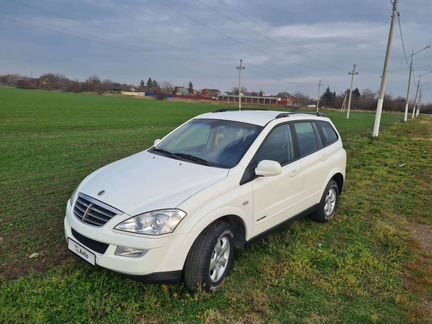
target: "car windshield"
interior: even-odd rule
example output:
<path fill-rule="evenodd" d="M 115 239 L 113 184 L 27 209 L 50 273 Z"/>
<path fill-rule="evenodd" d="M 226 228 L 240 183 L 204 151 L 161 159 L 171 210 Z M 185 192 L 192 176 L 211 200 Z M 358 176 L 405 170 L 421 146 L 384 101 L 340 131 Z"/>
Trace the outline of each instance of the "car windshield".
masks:
<path fill-rule="evenodd" d="M 194 119 L 176 130 L 160 143 L 151 149 L 151 152 L 169 157 L 209 166 L 225 168 L 231 168 L 238 164 L 241 159 L 261 131 L 262 127 L 255 125 L 239 122 L 223 120 L 209 119 Z"/>

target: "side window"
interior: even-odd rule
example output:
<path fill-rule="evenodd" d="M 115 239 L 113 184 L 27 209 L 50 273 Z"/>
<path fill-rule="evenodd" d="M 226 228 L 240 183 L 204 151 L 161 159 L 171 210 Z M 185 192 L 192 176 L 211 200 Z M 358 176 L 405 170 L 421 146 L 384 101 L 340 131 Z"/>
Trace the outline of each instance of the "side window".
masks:
<path fill-rule="evenodd" d="M 327 146 L 337 141 L 338 139 L 337 133 L 335 131 L 331 124 L 327 122 L 320 122 L 319 125 L 320 128 L 323 136 L 324 145 Z"/>
<path fill-rule="evenodd" d="M 293 160 L 294 154 L 291 134 L 289 124 L 283 124 L 285 125 L 276 126 L 271 132 L 259 149 L 255 157 L 254 162 L 258 163 L 263 160 L 271 160 L 276 161 L 283 165 Z"/>
<path fill-rule="evenodd" d="M 310 122 L 297 122 L 293 124 L 296 133 L 298 144 L 298 148 L 300 157 L 303 157 L 312 153 L 318 150 L 319 146 L 320 140 L 318 132 L 314 123 Z"/>

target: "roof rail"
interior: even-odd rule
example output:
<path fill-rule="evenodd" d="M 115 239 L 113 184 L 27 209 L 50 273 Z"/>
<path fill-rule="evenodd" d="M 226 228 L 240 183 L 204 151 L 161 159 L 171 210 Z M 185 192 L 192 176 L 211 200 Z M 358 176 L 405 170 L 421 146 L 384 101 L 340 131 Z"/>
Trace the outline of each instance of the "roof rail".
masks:
<path fill-rule="evenodd" d="M 318 112 L 314 113 L 300 112 L 289 112 L 285 113 L 282 113 L 278 114 L 275 118 L 277 119 L 281 118 L 290 117 L 290 116 L 300 114 L 313 115 L 321 117 L 327 117 L 322 113 Z"/>
<path fill-rule="evenodd" d="M 278 114 L 275 118 L 277 119 L 287 117 L 288 117 L 293 113 L 282 113 Z"/>
<path fill-rule="evenodd" d="M 242 108 L 241 110 L 237 109 L 219 109 L 215 111 L 212 112 L 214 113 L 226 112 L 231 111 L 266 111 L 269 109 L 261 108 Z"/>

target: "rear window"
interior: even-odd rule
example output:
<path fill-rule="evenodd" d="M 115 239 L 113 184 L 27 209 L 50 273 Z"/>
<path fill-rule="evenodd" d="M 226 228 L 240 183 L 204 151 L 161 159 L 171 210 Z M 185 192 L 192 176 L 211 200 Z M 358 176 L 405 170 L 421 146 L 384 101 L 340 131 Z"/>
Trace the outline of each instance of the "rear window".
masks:
<path fill-rule="evenodd" d="M 335 131 L 331 124 L 327 122 L 319 122 L 319 126 L 321 130 L 323 143 L 326 146 L 331 145 L 329 144 L 335 143 L 338 139 L 337 133 Z"/>

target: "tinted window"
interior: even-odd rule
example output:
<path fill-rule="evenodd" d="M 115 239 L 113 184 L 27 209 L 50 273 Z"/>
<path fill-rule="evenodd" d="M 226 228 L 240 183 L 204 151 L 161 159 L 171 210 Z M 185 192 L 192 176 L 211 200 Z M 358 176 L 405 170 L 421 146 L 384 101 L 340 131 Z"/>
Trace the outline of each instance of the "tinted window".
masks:
<path fill-rule="evenodd" d="M 254 159 L 256 163 L 258 163 L 263 160 L 271 160 L 276 161 L 283 165 L 293 160 L 293 148 L 291 135 L 290 128 L 288 124 L 284 124 L 276 127 L 272 130 L 270 134 L 259 149 Z"/>
<path fill-rule="evenodd" d="M 337 141 L 338 139 L 338 137 L 335 131 L 331 125 L 330 123 L 324 122 L 320 122 L 319 125 L 321 129 L 323 137 L 324 145 L 329 145 Z"/>
<path fill-rule="evenodd" d="M 294 129 L 295 129 L 298 141 L 298 146 L 300 157 L 308 155 L 318 150 L 318 139 L 319 139 L 316 128 L 315 124 L 311 122 L 298 122 L 294 123 Z"/>

